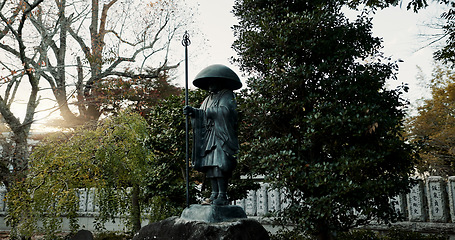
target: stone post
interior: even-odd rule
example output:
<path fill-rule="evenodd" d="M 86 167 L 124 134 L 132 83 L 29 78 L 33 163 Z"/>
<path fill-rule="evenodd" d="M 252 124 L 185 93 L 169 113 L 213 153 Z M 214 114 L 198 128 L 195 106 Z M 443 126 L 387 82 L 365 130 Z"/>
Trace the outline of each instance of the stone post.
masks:
<path fill-rule="evenodd" d="M 448 189 L 449 207 L 452 224 L 453 223 L 455 222 L 455 176 L 450 176 L 448 179 Z"/>
<path fill-rule="evenodd" d="M 447 222 L 448 218 L 447 209 L 447 204 L 444 183 L 442 177 L 438 176 L 431 176 L 427 178 L 427 182 L 426 186 L 427 190 L 427 198 L 429 209 L 429 218 L 430 222 Z"/>
<path fill-rule="evenodd" d="M 95 191 L 97 191 L 93 188 L 89 189 L 87 200 L 87 212 L 97 212 L 99 211 L 99 207 L 96 205 L 95 204 Z"/>
<path fill-rule="evenodd" d="M 79 212 L 86 212 L 87 210 L 87 189 L 83 188 L 79 188 L 77 192 L 79 199 Z"/>
<path fill-rule="evenodd" d="M 243 199 L 238 199 L 240 200 L 235 200 L 235 205 L 239 206 L 243 209 L 245 209 L 245 201 L 247 200 Z"/>
<path fill-rule="evenodd" d="M 262 183 L 260 188 L 258 189 L 256 193 L 257 195 L 257 215 L 259 216 L 263 216 L 267 214 L 268 212 L 268 198 L 267 194 L 268 190 L 268 185 L 264 183 Z"/>
<path fill-rule="evenodd" d="M 257 200 L 256 191 L 250 190 L 248 193 L 247 198 L 245 201 L 245 211 L 248 216 L 255 216 L 257 212 Z"/>
<path fill-rule="evenodd" d="M 0 188 L 0 212 L 2 212 L 6 211 L 6 204 L 5 200 L 6 196 L 6 189 L 2 188 L 1 190 Z"/>
<path fill-rule="evenodd" d="M 425 222 L 427 215 L 425 208 L 424 187 L 423 180 L 419 179 L 418 178 L 417 183 L 417 184 L 413 186 L 410 190 L 410 193 L 406 195 L 407 200 L 408 220 L 412 222 Z"/>
<path fill-rule="evenodd" d="M 270 189 L 269 187 L 268 194 L 268 211 L 271 212 L 276 212 L 280 210 L 280 194 L 279 190 L 275 189 Z"/>
<path fill-rule="evenodd" d="M 281 189 L 280 192 L 280 209 L 282 210 L 287 208 L 290 204 L 289 199 L 286 198 L 286 191 L 288 190 L 284 189 Z"/>
<path fill-rule="evenodd" d="M 404 196 L 400 195 L 398 195 L 396 196 L 391 198 L 390 201 L 393 206 L 395 210 L 400 216 L 405 217 L 406 217 L 406 212 Z"/>

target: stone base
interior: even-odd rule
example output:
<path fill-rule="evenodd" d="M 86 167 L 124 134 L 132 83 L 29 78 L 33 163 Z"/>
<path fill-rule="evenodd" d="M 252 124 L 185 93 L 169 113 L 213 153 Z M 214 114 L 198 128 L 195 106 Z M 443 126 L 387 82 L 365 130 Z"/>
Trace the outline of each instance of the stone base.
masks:
<path fill-rule="evenodd" d="M 229 221 L 236 219 L 240 219 L 247 218 L 246 214 L 240 206 L 232 205 L 216 206 L 218 205 L 207 205 L 193 204 L 188 208 L 184 209 L 181 215 L 181 218 L 188 221 L 197 221 L 209 223 L 213 223 Z"/>
<path fill-rule="evenodd" d="M 160 240 L 218 240 L 270 240 L 268 233 L 262 225 L 257 221 L 253 219 L 239 219 L 228 222 L 208 223 L 197 221 L 189 221 L 176 217 L 172 217 L 162 221 L 153 223 L 143 227 L 134 237 L 133 240 L 149 240 L 153 239 Z"/>

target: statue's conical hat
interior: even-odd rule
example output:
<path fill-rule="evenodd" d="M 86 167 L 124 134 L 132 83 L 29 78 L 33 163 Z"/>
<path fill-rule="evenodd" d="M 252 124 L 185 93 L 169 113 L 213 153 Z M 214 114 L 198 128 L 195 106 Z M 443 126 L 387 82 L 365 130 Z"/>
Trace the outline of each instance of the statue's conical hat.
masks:
<path fill-rule="evenodd" d="M 224 83 L 224 87 L 232 90 L 236 90 L 242 88 L 242 84 L 237 74 L 227 66 L 220 64 L 214 64 L 216 65 L 211 65 L 205 68 L 196 75 L 194 82 L 193 80 L 193 85 L 204 90 L 208 90 L 211 83 L 215 81 L 222 82 Z"/>

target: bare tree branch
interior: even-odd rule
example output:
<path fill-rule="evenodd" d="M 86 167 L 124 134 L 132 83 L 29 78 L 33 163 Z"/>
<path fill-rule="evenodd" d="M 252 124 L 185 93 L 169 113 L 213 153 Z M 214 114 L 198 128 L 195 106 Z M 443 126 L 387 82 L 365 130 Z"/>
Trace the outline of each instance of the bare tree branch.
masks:
<path fill-rule="evenodd" d="M 123 39 L 116 31 L 112 30 L 106 30 L 106 33 L 111 33 L 120 41 L 134 47 L 135 46 L 136 46 L 142 42 L 132 43 Z"/>

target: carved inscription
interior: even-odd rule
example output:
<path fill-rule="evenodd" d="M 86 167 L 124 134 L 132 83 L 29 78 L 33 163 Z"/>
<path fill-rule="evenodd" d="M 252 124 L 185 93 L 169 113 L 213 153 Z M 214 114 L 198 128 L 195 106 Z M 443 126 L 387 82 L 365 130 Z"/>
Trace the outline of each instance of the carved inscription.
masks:
<path fill-rule="evenodd" d="M 425 214 L 423 210 L 424 203 L 423 200 L 423 193 L 422 184 L 420 181 L 418 184 L 414 185 L 411 189 L 409 194 L 407 195 L 408 207 L 409 220 L 412 221 L 425 221 Z"/>
<path fill-rule="evenodd" d="M 429 177 L 427 181 L 427 189 L 428 197 L 427 195 L 429 206 L 429 216 L 431 222 L 445 222 L 447 214 L 446 213 L 444 194 L 443 192 L 445 189 L 443 188 L 442 177 Z"/>
<path fill-rule="evenodd" d="M 246 201 L 245 202 L 245 211 L 247 215 L 251 216 L 255 216 L 257 212 L 257 200 L 256 191 L 249 191 L 247 197 Z"/>

